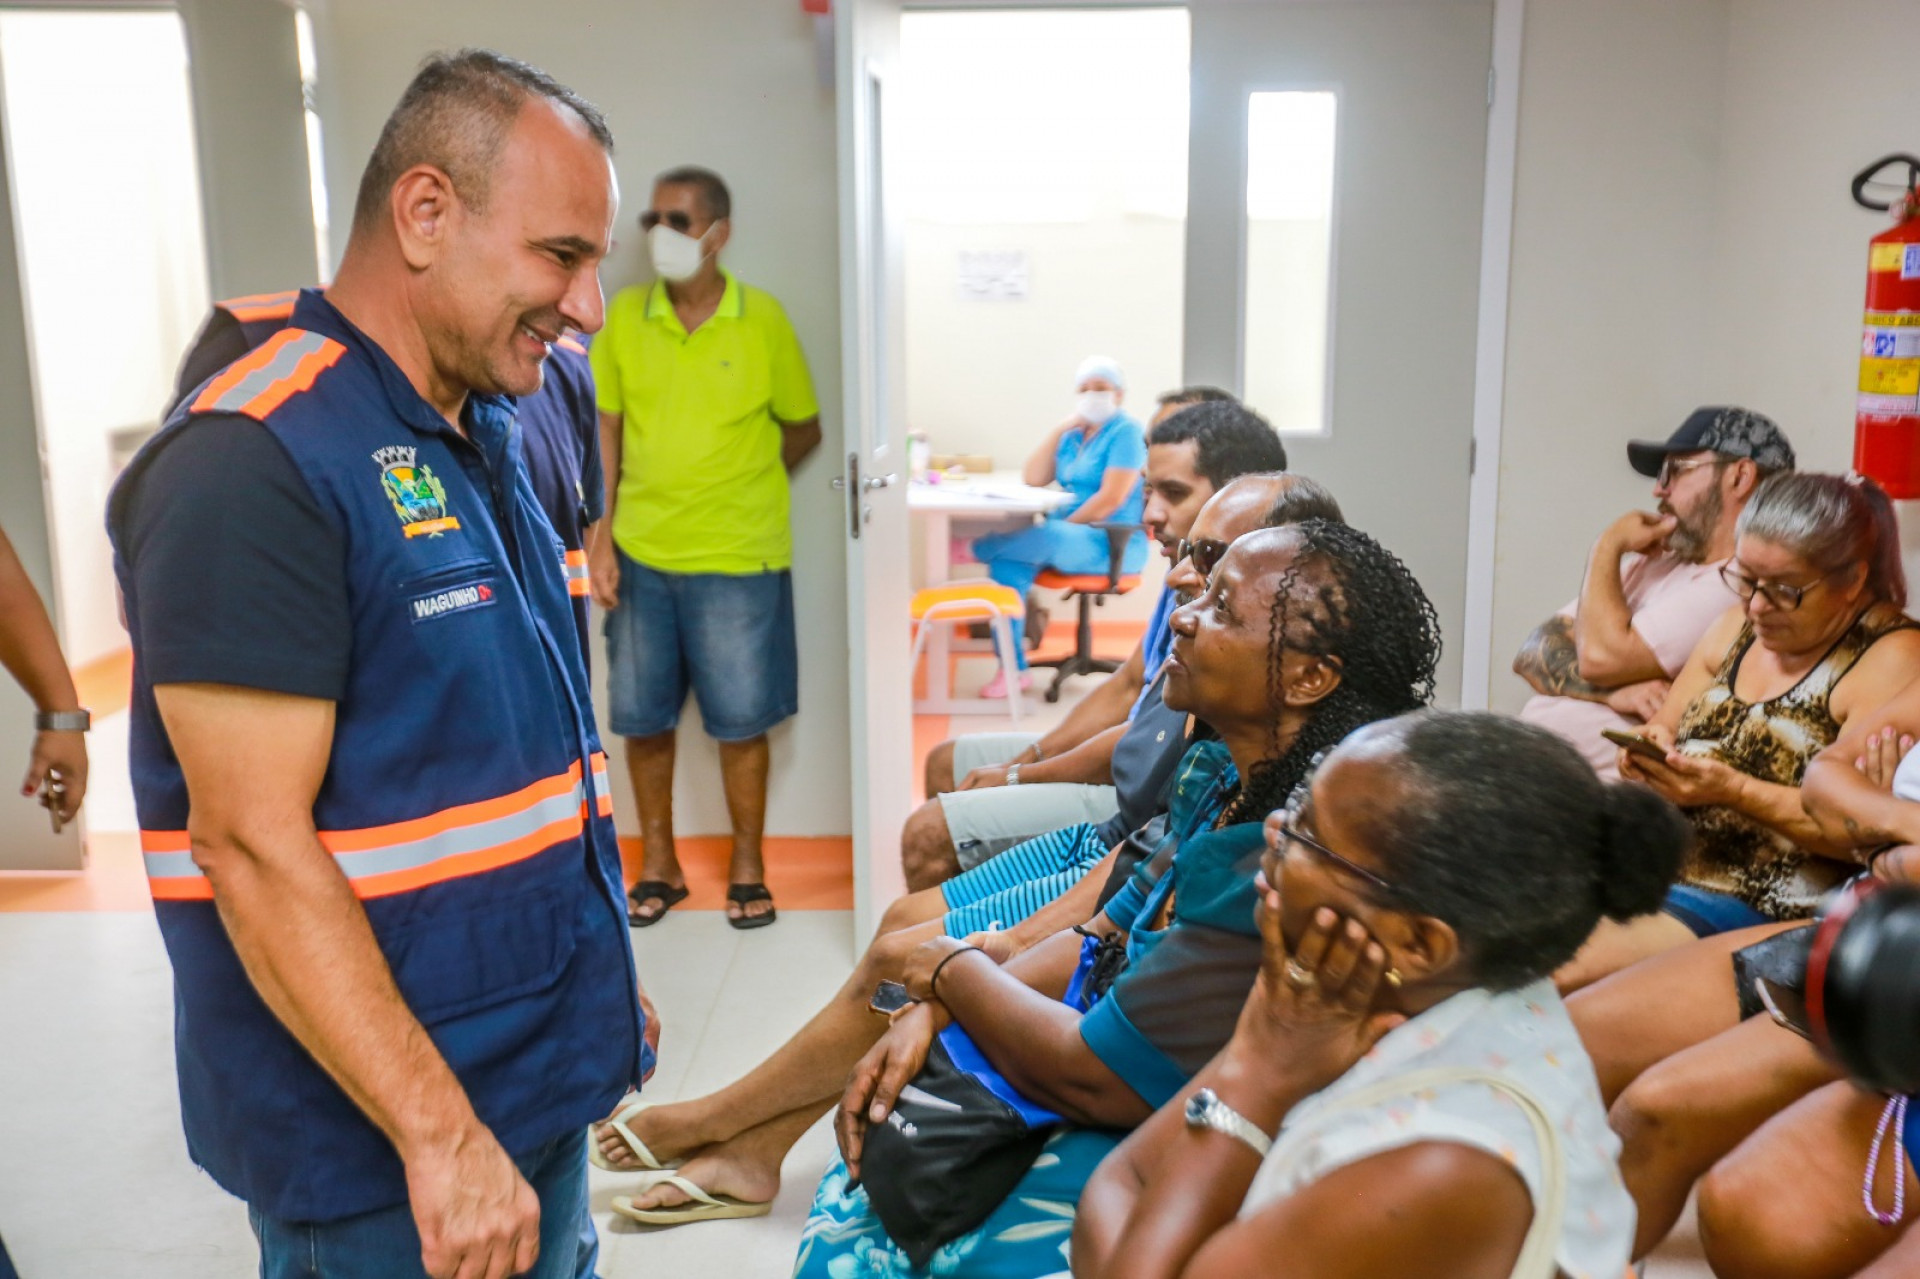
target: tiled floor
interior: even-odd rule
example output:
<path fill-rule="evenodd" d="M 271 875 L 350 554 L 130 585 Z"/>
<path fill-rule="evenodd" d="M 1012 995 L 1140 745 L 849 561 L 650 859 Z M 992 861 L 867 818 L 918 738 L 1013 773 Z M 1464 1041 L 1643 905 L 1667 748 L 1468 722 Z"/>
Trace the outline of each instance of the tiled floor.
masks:
<path fill-rule="evenodd" d="M 257 1272 L 244 1210 L 187 1162 L 173 1081 L 170 970 L 146 902 L 131 836 L 122 834 L 97 844 L 93 869 L 87 877 L 0 877 L 0 1230 L 24 1279 L 76 1279 L 128 1275 L 149 1279 L 242 1279 Z M 803 877 L 812 909 L 793 909 L 773 929 L 735 933 L 715 909 L 678 909 L 657 927 L 633 933 L 638 960 L 665 1026 L 660 1067 L 646 1094 L 662 1101 L 699 1094 L 737 1078 L 792 1032 L 843 980 L 855 952 L 850 913 L 826 905 L 835 890 L 817 849 L 793 855 L 818 864 Z M 603 1279 L 728 1279 L 789 1274 L 813 1186 L 832 1155 L 832 1134 L 823 1120 L 789 1154 L 775 1211 L 767 1218 L 654 1231 L 612 1216 L 609 1202 L 631 1179 L 594 1172 L 593 1201 L 601 1231 Z M 1706 1279 L 1688 1222 L 1648 1270 L 1655 1279 Z M 100 768 L 91 804 L 94 827 L 133 827 L 124 782 Z M 947 734 L 947 723 L 929 718 L 915 725 L 918 753 Z M 1051 725 L 1068 709 L 1035 700 L 1031 728 Z M 976 686 L 986 678 L 984 663 L 962 663 L 960 687 Z M 96 742 L 96 760 L 115 757 L 104 746 L 116 727 L 110 718 Z"/>

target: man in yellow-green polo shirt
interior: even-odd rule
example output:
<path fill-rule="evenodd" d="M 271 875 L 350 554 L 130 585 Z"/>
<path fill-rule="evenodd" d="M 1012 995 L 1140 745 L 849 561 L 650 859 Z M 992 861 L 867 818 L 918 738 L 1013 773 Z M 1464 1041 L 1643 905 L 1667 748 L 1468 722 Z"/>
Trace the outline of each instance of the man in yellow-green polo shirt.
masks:
<path fill-rule="evenodd" d="M 764 885 L 762 842 L 769 762 L 767 731 L 797 712 L 797 656 L 792 589 L 789 472 L 821 442 L 818 409 L 801 348 L 778 301 L 721 270 L 718 258 L 730 235 L 731 194 L 717 173 L 685 166 L 661 174 L 640 220 L 658 281 L 621 290 L 607 306 L 606 324 L 590 350 L 600 416 L 609 537 L 598 538 L 589 555 L 593 596 L 607 614 L 611 730 L 627 739 L 627 762 L 642 822 L 643 870 L 630 891 L 629 918 L 634 927 L 653 924 L 688 894 L 674 848 L 672 804 L 676 728 L 689 689 L 698 700 L 706 730 L 719 744 L 724 788 L 733 830 L 728 912 L 734 928 L 755 928 L 774 922 L 774 904 Z"/>

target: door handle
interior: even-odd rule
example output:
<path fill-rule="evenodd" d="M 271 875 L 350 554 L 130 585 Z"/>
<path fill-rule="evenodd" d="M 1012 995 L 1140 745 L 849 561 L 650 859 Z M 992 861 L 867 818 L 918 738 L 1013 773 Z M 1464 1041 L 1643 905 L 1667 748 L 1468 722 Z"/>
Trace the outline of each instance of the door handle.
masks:
<path fill-rule="evenodd" d="M 862 487 L 867 491 L 873 491 L 887 488 L 897 482 L 899 476 L 893 472 L 881 477 L 869 477 L 864 480 Z"/>

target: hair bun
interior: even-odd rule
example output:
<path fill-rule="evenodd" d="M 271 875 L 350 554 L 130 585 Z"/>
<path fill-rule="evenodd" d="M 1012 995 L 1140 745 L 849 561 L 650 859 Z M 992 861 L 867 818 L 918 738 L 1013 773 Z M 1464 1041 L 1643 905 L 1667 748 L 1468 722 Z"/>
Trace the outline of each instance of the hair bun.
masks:
<path fill-rule="evenodd" d="M 1676 806 L 1648 788 L 1626 781 L 1605 784 L 1597 862 L 1599 871 L 1598 896 L 1602 915 L 1619 922 L 1657 911 L 1678 874 L 1693 837 L 1690 824 Z"/>

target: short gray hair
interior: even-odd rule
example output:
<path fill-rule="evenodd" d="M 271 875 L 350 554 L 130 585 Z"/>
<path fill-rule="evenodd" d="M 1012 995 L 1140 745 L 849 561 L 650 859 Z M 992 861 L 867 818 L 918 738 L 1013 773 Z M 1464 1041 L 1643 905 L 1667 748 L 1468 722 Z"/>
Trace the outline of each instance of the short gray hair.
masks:
<path fill-rule="evenodd" d="M 1799 471 L 1778 473 L 1761 483 L 1737 520 L 1736 537 L 1755 537 L 1783 547 L 1803 557 L 1823 576 L 1837 576 L 1858 562 L 1867 565 L 1867 590 L 1872 597 L 1905 608 L 1907 593 L 1896 518 L 1890 500 L 1877 483 L 1867 477 Z"/>
<path fill-rule="evenodd" d="M 395 183 L 407 170 L 424 163 L 446 172 L 460 198 L 477 212 L 484 211 L 489 196 L 492 170 L 508 134 L 526 101 L 537 97 L 562 105 L 578 116 L 604 151 L 611 156 L 615 142 L 603 114 L 593 104 L 532 65 L 490 50 L 470 48 L 426 59 L 384 125 L 360 182 L 353 223 L 356 230 L 376 223 Z"/>

